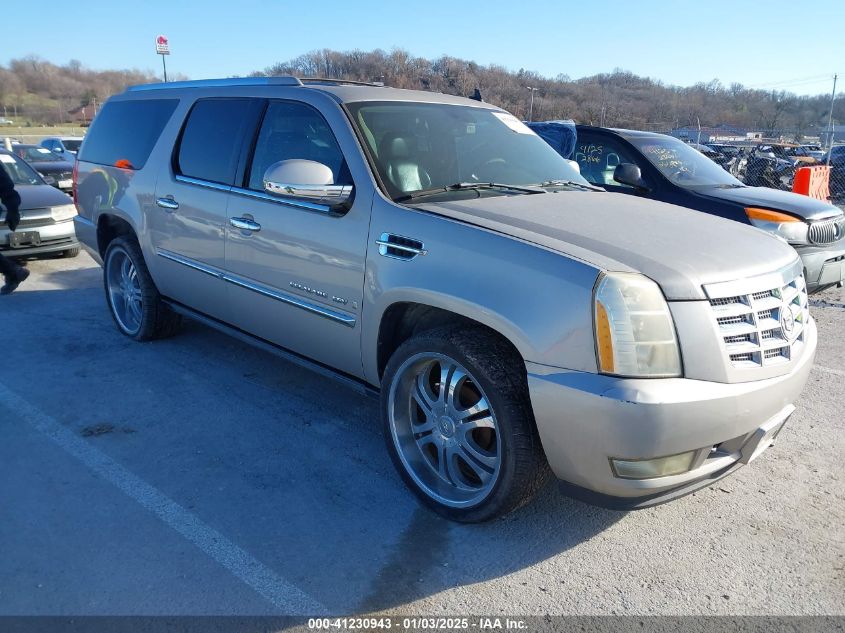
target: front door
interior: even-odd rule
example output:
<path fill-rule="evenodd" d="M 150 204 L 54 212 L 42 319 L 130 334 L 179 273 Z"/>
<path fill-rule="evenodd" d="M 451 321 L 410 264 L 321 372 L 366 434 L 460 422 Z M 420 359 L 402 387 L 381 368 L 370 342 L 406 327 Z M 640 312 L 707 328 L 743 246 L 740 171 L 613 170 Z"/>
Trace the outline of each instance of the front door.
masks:
<path fill-rule="evenodd" d="M 263 191 L 263 174 L 269 166 L 281 160 L 304 159 L 322 163 L 332 170 L 335 184 L 354 184 L 343 152 L 327 120 L 316 108 L 299 101 L 271 100 L 268 104 L 241 187 L 233 188 L 228 207 L 226 259 L 228 289 L 234 325 L 266 340 L 355 376 L 361 376 L 360 320 L 372 193 L 368 186 L 357 190 L 350 209 L 342 211 L 274 196 Z M 354 149 L 354 139 L 348 134 L 347 147 Z"/>

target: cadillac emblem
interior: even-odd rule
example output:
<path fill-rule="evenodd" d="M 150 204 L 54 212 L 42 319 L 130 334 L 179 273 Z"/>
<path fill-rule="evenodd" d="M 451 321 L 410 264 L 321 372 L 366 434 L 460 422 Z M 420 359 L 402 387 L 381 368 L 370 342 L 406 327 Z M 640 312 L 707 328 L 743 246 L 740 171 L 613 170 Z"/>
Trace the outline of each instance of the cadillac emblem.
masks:
<path fill-rule="evenodd" d="M 791 303 L 789 304 L 784 304 L 780 310 L 780 323 L 782 335 L 786 341 L 793 341 L 797 333 L 798 307 Z"/>

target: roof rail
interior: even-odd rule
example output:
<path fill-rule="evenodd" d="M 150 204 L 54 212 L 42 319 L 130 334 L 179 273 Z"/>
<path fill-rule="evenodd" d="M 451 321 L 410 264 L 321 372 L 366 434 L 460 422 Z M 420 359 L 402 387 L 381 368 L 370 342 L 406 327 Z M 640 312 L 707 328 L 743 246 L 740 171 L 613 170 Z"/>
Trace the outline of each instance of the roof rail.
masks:
<path fill-rule="evenodd" d="M 384 82 L 371 82 L 352 80 L 330 78 L 310 77 L 303 77 L 298 79 L 304 84 L 330 84 L 353 85 L 359 85 L 375 87 L 384 87 Z"/>
<path fill-rule="evenodd" d="M 229 87 L 246 86 L 302 86 L 303 84 L 298 78 L 291 76 L 278 76 L 274 77 L 261 77 L 233 78 L 198 80 L 145 84 L 127 87 L 127 92 L 181 88 Z"/>

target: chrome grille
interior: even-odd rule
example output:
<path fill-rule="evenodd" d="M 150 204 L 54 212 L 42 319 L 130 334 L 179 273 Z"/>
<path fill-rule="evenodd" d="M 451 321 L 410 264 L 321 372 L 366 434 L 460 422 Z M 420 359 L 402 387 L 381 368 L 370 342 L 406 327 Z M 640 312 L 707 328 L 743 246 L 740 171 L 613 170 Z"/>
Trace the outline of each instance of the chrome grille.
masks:
<path fill-rule="evenodd" d="M 712 297 L 710 302 L 728 361 L 734 368 L 749 369 L 787 363 L 793 358 L 797 358 L 804 343 L 804 326 L 809 322 L 808 297 L 803 274 L 799 274 L 790 282 L 778 287 L 752 291 L 747 294 L 725 297 Z M 787 329 L 794 319 L 794 324 L 791 333 Z"/>
<path fill-rule="evenodd" d="M 845 236 L 845 215 L 830 219 L 814 222 L 809 225 L 808 234 L 809 241 L 814 244 L 827 244 L 835 242 Z"/>

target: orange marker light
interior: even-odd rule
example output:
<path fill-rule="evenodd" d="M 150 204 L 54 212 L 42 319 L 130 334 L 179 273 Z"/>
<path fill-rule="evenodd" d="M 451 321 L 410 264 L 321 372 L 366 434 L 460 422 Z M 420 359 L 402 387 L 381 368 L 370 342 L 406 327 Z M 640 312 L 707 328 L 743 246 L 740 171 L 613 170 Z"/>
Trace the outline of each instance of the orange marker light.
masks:
<path fill-rule="evenodd" d="M 801 222 L 801 220 L 788 214 L 761 208 L 747 207 L 745 210 L 747 217 L 751 220 L 756 220 L 775 223 Z"/>
<path fill-rule="evenodd" d="M 599 367 L 600 371 L 609 373 L 613 373 L 615 368 L 613 349 L 613 345 L 609 320 L 605 307 L 601 302 L 596 302 L 596 324 Z"/>

